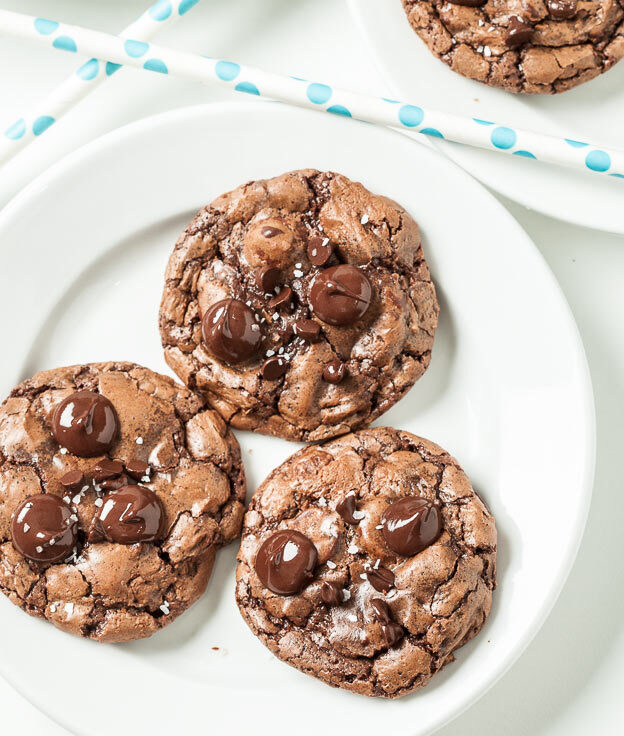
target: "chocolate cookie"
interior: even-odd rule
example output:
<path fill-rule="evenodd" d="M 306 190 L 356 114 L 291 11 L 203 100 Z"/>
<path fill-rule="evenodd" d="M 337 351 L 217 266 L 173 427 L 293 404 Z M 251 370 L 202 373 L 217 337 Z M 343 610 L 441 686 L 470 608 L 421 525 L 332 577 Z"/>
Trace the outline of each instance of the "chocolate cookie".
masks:
<path fill-rule="evenodd" d="M 237 574 L 237 603 L 246 622 L 263 643 L 280 659 L 332 685 L 370 696 L 398 697 L 425 685 L 443 666 L 454 659 L 453 652 L 477 634 L 489 615 L 496 578 L 496 532 L 494 520 L 455 460 L 437 445 L 408 433 L 388 428 L 375 428 L 353 433 L 320 446 L 310 446 L 296 453 L 266 479 L 254 496 L 245 517 Z"/>
<path fill-rule="evenodd" d="M 589 80 L 608 70 L 624 56 L 624 0 L 402 0 L 410 23 L 432 52 L 458 73 L 489 85 L 517 93 L 555 93 L 562 92 Z"/>
<path fill-rule="evenodd" d="M 101 363 L 43 371 L 17 386 L 0 408 L 0 590 L 29 614 L 45 618 L 64 631 L 101 641 L 120 642 L 149 636 L 185 611 L 205 591 L 217 549 L 239 535 L 244 506 L 245 480 L 238 443 L 219 415 L 204 406 L 206 401 L 168 378 L 130 363 Z"/>
<path fill-rule="evenodd" d="M 314 441 L 339 435 L 369 423 L 396 403 L 422 375 L 429 364 L 439 309 L 415 221 L 398 205 L 337 174 L 304 170 L 245 185 L 216 199 L 196 216 L 178 240 L 168 265 L 160 315 L 160 329 L 167 362 L 189 388 L 200 391 L 220 414 L 236 428 L 253 430 L 294 440 Z"/>

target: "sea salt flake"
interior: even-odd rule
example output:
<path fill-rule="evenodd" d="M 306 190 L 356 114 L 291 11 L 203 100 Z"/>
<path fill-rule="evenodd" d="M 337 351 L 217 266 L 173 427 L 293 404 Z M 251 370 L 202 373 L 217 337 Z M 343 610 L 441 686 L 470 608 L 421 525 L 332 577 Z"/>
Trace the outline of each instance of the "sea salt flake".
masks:
<path fill-rule="evenodd" d="M 45 538 L 45 534 L 41 532 L 37 532 L 36 537 L 40 539 L 44 539 Z"/>
<path fill-rule="evenodd" d="M 44 550 L 43 549 L 41 546 L 37 546 L 36 549 L 37 552 L 40 553 Z"/>
<path fill-rule="evenodd" d="M 103 499 L 101 498 L 96 498 L 94 502 L 95 506 L 97 507 L 101 507 L 103 504 Z"/>
<path fill-rule="evenodd" d="M 343 597 L 343 601 L 347 601 L 351 598 L 351 594 L 349 590 L 345 589 L 342 592 Z"/>
<path fill-rule="evenodd" d="M 74 608 L 74 603 L 72 602 L 66 602 L 64 608 L 65 612 L 69 614 L 69 615 L 73 614 Z"/>
<path fill-rule="evenodd" d="M 353 614 L 349 614 L 348 616 L 347 614 L 347 619 L 352 622 L 357 622 L 357 616 Z"/>
<path fill-rule="evenodd" d="M 490 57 L 492 52 L 489 46 L 485 46 L 483 52 L 485 57 Z"/>
<path fill-rule="evenodd" d="M 57 608 L 56 604 L 51 604 L 50 607 L 50 612 L 52 613 L 56 612 Z"/>
<path fill-rule="evenodd" d="M 61 454 L 67 454 L 67 449 L 63 447 L 61 448 L 60 449 Z"/>
<path fill-rule="evenodd" d="M 359 510 L 355 510 L 352 515 L 355 520 L 360 520 L 364 519 L 366 515 L 365 512 Z"/>
<path fill-rule="evenodd" d="M 369 217 L 368 214 L 363 214 L 360 221 L 362 225 L 366 225 L 369 221 Z"/>
<path fill-rule="evenodd" d="M 275 351 L 273 350 L 267 350 L 265 354 L 267 358 L 268 357 L 271 357 L 275 355 Z"/>
<path fill-rule="evenodd" d="M 25 523 L 23 529 L 24 533 L 27 533 L 30 527 L 29 524 Z"/>
<path fill-rule="evenodd" d="M 150 476 L 148 475 L 146 475 L 141 478 L 141 482 L 145 483 L 149 483 L 150 481 Z"/>
<path fill-rule="evenodd" d="M 304 274 L 302 273 L 304 272 L 299 269 L 295 269 L 293 272 L 293 274 L 296 278 L 300 278 L 303 277 Z"/>
<path fill-rule="evenodd" d="M 378 528 L 378 530 L 383 528 L 383 524 L 380 524 L 375 527 L 377 530 Z"/>
<path fill-rule="evenodd" d="M 142 437 L 138 436 L 135 441 L 137 445 L 142 445 L 144 441 Z"/>
<path fill-rule="evenodd" d="M 167 602 L 166 601 L 158 608 L 166 615 L 170 614 L 170 610 Z"/>
<path fill-rule="evenodd" d="M 54 546 L 54 545 L 56 541 L 54 538 L 52 538 L 49 540 L 49 544 L 50 546 Z"/>
<path fill-rule="evenodd" d="M 329 560 L 326 563 L 328 568 L 333 569 L 334 569 L 338 566 L 333 561 Z"/>
<path fill-rule="evenodd" d="M 347 550 L 349 554 L 356 554 L 359 552 L 359 548 L 354 544 L 351 544 L 348 548 L 348 550 Z"/>
<path fill-rule="evenodd" d="M 318 505 L 324 507 L 327 505 L 327 500 L 323 497 L 322 497 L 318 499 Z"/>
<path fill-rule="evenodd" d="M 72 502 L 75 504 L 79 504 L 81 500 L 82 497 L 80 493 L 78 494 L 77 494 L 72 498 Z"/>

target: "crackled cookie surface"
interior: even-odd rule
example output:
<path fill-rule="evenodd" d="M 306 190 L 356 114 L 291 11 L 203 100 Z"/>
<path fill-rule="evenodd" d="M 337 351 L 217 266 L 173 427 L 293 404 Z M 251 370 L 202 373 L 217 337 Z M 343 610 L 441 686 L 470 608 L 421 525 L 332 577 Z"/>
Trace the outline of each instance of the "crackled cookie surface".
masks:
<path fill-rule="evenodd" d="M 489 85 L 517 93 L 559 93 L 587 81 L 610 69 L 624 54 L 624 0 L 402 0 L 410 23 L 432 52 L 458 73 Z"/>
<path fill-rule="evenodd" d="M 247 184 L 216 199 L 193 219 L 178 241 L 168 264 L 160 315 L 160 329 L 167 362 L 189 387 L 204 394 L 211 405 L 233 426 L 297 440 L 314 441 L 338 435 L 367 424 L 397 402 L 423 374 L 429 364 L 439 308 L 415 221 L 397 204 L 338 174 L 304 170 Z"/>
<path fill-rule="evenodd" d="M 237 574 L 236 599 L 245 621 L 265 645 L 280 659 L 330 684 L 370 696 L 398 697 L 425 685 L 453 657 L 453 652 L 478 633 L 490 611 L 496 579 L 496 532 L 494 520 L 455 460 L 437 445 L 409 433 L 388 428 L 375 428 L 350 434 L 320 446 L 310 446 L 296 453 L 266 479 L 254 496 L 245 517 Z"/>
<path fill-rule="evenodd" d="M 16 387 L 0 408 L 0 590 L 29 614 L 45 618 L 66 632 L 103 641 L 120 642 L 149 636 L 185 611 L 205 591 L 217 549 L 239 535 L 244 506 L 245 480 L 238 444 L 219 415 L 205 406 L 205 400 L 166 377 L 130 363 L 100 363 L 43 371 Z"/>

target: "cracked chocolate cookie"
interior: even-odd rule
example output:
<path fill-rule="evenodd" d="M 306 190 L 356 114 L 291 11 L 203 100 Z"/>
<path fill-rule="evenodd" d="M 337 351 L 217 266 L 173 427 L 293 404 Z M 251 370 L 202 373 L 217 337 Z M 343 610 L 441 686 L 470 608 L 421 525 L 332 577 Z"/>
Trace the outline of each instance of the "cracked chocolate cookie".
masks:
<path fill-rule="evenodd" d="M 399 205 L 338 174 L 304 170 L 247 184 L 216 199 L 193 219 L 178 241 L 168 264 L 160 314 L 160 330 L 167 362 L 189 388 L 201 392 L 232 426 L 296 440 L 313 441 L 340 435 L 369 423 L 396 403 L 423 374 L 429 364 L 438 314 L 435 291 L 424 256 L 416 223 Z"/>
<path fill-rule="evenodd" d="M 205 407 L 205 400 L 166 377 L 130 363 L 99 363 L 44 371 L 18 385 L 0 407 L 0 590 L 29 614 L 45 618 L 64 631 L 101 641 L 118 642 L 147 637 L 179 616 L 205 591 L 217 549 L 239 536 L 244 507 L 245 479 L 238 443 L 217 413 Z"/>
<path fill-rule="evenodd" d="M 454 659 L 453 652 L 477 634 L 489 615 L 496 578 L 496 532 L 494 519 L 455 460 L 437 445 L 409 433 L 388 428 L 375 428 L 353 433 L 320 446 L 310 446 L 296 453 L 268 477 L 255 494 L 245 517 L 237 574 L 236 598 L 242 615 L 253 632 L 281 660 L 332 685 L 370 696 L 399 697 L 425 685 L 443 666 Z"/>
<path fill-rule="evenodd" d="M 453 71 L 486 84 L 516 93 L 560 93 L 585 82 L 608 70 L 624 56 L 624 0 L 402 0 L 409 22 L 433 54 L 449 65 Z"/>

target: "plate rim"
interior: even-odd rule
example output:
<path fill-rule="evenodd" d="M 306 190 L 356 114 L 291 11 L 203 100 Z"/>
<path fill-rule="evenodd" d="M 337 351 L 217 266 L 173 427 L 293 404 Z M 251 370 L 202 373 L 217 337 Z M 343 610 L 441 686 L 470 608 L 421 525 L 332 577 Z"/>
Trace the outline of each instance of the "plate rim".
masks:
<path fill-rule="evenodd" d="M 599 221 L 588 221 L 580 217 L 575 217 L 574 210 L 565 214 L 559 210 L 553 211 L 542 205 L 542 199 L 538 197 L 535 201 L 528 202 L 520 198 L 517 190 L 506 187 L 499 180 L 496 187 L 483 179 L 469 167 L 460 162 L 453 152 L 453 146 L 451 142 L 438 140 L 433 137 L 427 137 L 427 141 L 434 149 L 442 154 L 460 168 L 474 178 L 487 189 L 507 198 L 511 201 L 547 217 L 575 226 L 586 228 L 617 235 L 624 235 L 624 218 L 619 229 L 611 227 L 618 224 L 613 222 L 608 226 L 602 226 Z M 378 44 L 373 41 L 373 34 L 365 20 L 360 0 L 346 0 L 352 18 L 361 37 L 365 42 L 368 48 L 375 67 L 379 72 L 383 80 L 388 86 L 390 93 L 399 99 L 403 96 L 399 84 L 394 77 L 379 51 Z M 404 135 L 413 136 L 414 134 L 402 131 Z"/>
<path fill-rule="evenodd" d="M 523 240 L 526 252 L 536 259 L 566 315 L 576 346 L 582 383 L 582 406 L 586 429 L 583 475 L 580 485 L 584 488 L 583 503 L 578 504 L 574 527 L 576 533 L 556 576 L 557 584 L 552 586 L 533 619 L 533 626 L 525 631 L 505 665 L 488 677 L 484 688 L 460 704 L 448 709 L 444 717 L 429 733 L 436 731 L 455 719 L 484 696 L 513 666 L 542 627 L 556 602 L 567 580 L 581 545 L 593 494 L 596 454 L 596 425 L 593 387 L 585 350 L 575 318 L 560 285 L 545 259 L 529 235 L 501 202 L 478 180 L 457 163 L 436 149 L 420 145 L 422 155 L 429 156 L 439 164 L 450 168 L 471 187 L 476 187 L 480 192 L 519 235 L 518 244 Z M 56 180 L 90 157 L 117 146 L 123 139 L 139 136 L 141 132 L 182 122 L 194 116 L 208 118 L 235 110 L 256 112 L 259 104 L 262 111 L 275 110 L 275 103 L 267 101 L 225 101 L 181 107 L 139 119 L 107 133 L 83 145 L 55 163 L 15 195 L 0 212 L 0 237 L 4 227 L 11 223 L 17 213 Z M 67 722 L 60 712 L 40 703 L 41 698 L 32 694 L 18 678 L 11 678 L 4 660 L 0 658 L 0 675 L 32 705 L 62 727 L 73 733 L 87 733 L 75 730 L 75 725 Z M 405 137 L 397 131 L 385 129 L 383 134 Z M 312 111 L 296 109 L 303 114 L 308 116 Z"/>

